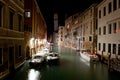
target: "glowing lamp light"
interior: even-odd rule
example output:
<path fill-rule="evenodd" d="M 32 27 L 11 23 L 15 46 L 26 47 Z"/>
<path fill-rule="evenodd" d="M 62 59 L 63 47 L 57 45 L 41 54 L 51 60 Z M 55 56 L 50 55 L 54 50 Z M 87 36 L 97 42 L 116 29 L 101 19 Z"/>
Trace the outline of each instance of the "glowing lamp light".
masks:
<path fill-rule="evenodd" d="M 39 45 L 42 44 L 41 40 L 38 40 L 38 43 Z"/>
<path fill-rule="evenodd" d="M 30 42 L 31 42 L 36 39 L 32 38 L 31 37 Z"/>
<path fill-rule="evenodd" d="M 30 40 L 30 44 L 33 49 L 34 43 L 35 38 L 31 38 Z"/>

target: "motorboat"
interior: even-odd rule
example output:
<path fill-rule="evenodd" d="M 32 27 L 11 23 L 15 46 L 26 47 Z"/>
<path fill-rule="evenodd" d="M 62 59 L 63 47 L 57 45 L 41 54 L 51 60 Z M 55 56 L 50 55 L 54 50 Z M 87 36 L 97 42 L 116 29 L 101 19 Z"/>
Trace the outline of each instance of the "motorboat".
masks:
<path fill-rule="evenodd" d="M 51 52 L 47 55 L 46 60 L 47 62 L 54 61 L 58 61 L 59 59 L 59 53 L 55 52 Z"/>
<path fill-rule="evenodd" d="M 80 54 L 81 58 L 82 58 L 87 61 L 90 62 L 95 62 L 99 61 L 99 59 L 97 55 L 96 54 L 92 54 L 87 52 L 80 52 Z"/>

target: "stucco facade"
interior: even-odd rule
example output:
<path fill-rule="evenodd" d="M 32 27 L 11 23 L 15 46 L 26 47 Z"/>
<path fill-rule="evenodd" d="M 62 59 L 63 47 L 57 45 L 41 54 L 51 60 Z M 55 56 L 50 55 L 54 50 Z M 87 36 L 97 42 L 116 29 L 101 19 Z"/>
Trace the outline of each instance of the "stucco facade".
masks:
<path fill-rule="evenodd" d="M 97 19 L 97 12 L 96 14 L 97 10 L 96 8 L 97 4 L 93 4 L 88 8 L 81 14 L 79 18 L 80 20 L 80 31 L 78 32 L 82 32 L 80 34 L 80 49 L 83 50 L 87 50 L 91 52 L 92 53 L 97 53 L 95 51 L 97 46 L 95 45 L 97 44 L 96 39 L 96 28 L 97 30 L 96 26 L 97 27 L 96 23 Z"/>
<path fill-rule="evenodd" d="M 46 23 L 41 13 L 40 8 L 39 8 L 37 3 L 36 0 L 25 0 L 25 19 L 24 23 L 25 27 L 25 40 L 26 56 L 27 58 L 32 57 L 32 54 L 33 56 L 36 52 L 37 51 L 43 48 L 41 47 L 44 47 L 44 43 L 43 43 L 46 39 L 47 41 L 47 28 Z"/>
<path fill-rule="evenodd" d="M 71 16 L 65 20 L 65 26 L 64 30 L 65 28 L 64 33 L 64 43 L 65 45 L 63 46 L 70 48 L 71 48 L 71 45 L 72 35 L 71 31 L 72 27 L 72 16 Z"/>
<path fill-rule="evenodd" d="M 23 64 L 25 60 L 24 45 L 24 0 L 0 0 L 0 79 L 7 75 L 8 74 L 13 70 L 18 68 L 19 67 Z"/>
<path fill-rule="evenodd" d="M 98 54 L 102 56 L 106 59 L 108 58 L 108 55 L 111 55 L 111 58 L 119 57 L 120 53 L 120 0 L 106 0 L 102 1 L 97 7 L 98 7 L 98 41 L 97 45 L 98 49 Z"/>
<path fill-rule="evenodd" d="M 63 41 L 64 43 L 63 36 L 63 32 L 64 26 L 59 26 L 58 33 L 58 46 L 63 46 L 64 45 Z"/>
<path fill-rule="evenodd" d="M 65 32 L 64 38 L 65 36 L 66 45 L 69 45 L 70 48 L 78 50 L 88 50 L 92 53 L 94 53 L 96 49 L 97 46 L 95 45 L 97 44 L 96 39 L 96 28 L 97 14 L 97 10 L 96 8 L 97 4 L 93 4 L 83 12 L 81 13 L 77 13 L 71 16 L 67 19 L 66 18 L 65 25 L 66 31 L 64 30 L 65 31 L 64 34 Z"/>

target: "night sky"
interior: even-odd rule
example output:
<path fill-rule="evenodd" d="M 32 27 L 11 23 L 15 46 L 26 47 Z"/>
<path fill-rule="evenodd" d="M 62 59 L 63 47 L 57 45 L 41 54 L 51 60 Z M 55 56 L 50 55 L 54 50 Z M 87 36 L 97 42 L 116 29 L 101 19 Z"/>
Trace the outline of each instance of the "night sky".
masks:
<path fill-rule="evenodd" d="M 44 18 L 47 24 L 48 29 L 48 33 L 49 35 L 52 31 L 53 33 L 53 25 L 54 27 L 53 19 L 53 15 L 54 13 L 58 13 L 59 17 L 58 15 L 59 21 L 59 25 L 64 26 L 64 22 L 65 18 L 66 18 L 78 12 L 82 12 L 83 11 L 87 8 L 93 3 L 96 2 L 98 3 L 102 1 L 103 0 L 37 0 L 39 8 L 40 8 L 40 12 L 41 11 Z M 65 15 L 66 13 L 66 17 Z"/>

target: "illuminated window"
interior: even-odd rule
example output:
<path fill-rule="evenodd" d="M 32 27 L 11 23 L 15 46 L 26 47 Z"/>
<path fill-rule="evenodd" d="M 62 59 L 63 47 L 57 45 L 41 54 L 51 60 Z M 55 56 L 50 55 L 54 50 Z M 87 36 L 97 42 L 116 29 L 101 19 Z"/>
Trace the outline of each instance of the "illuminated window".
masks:
<path fill-rule="evenodd" d="M 2 48 L 0 48 L 0 64 L 2 64 Z"/>
<path fill-rule="evenodd" d="M 25 17 L 30 18 L 31 17 L 31 13 L 32 12 L 28 11 L 26 12 L 25 13 Z"/>

